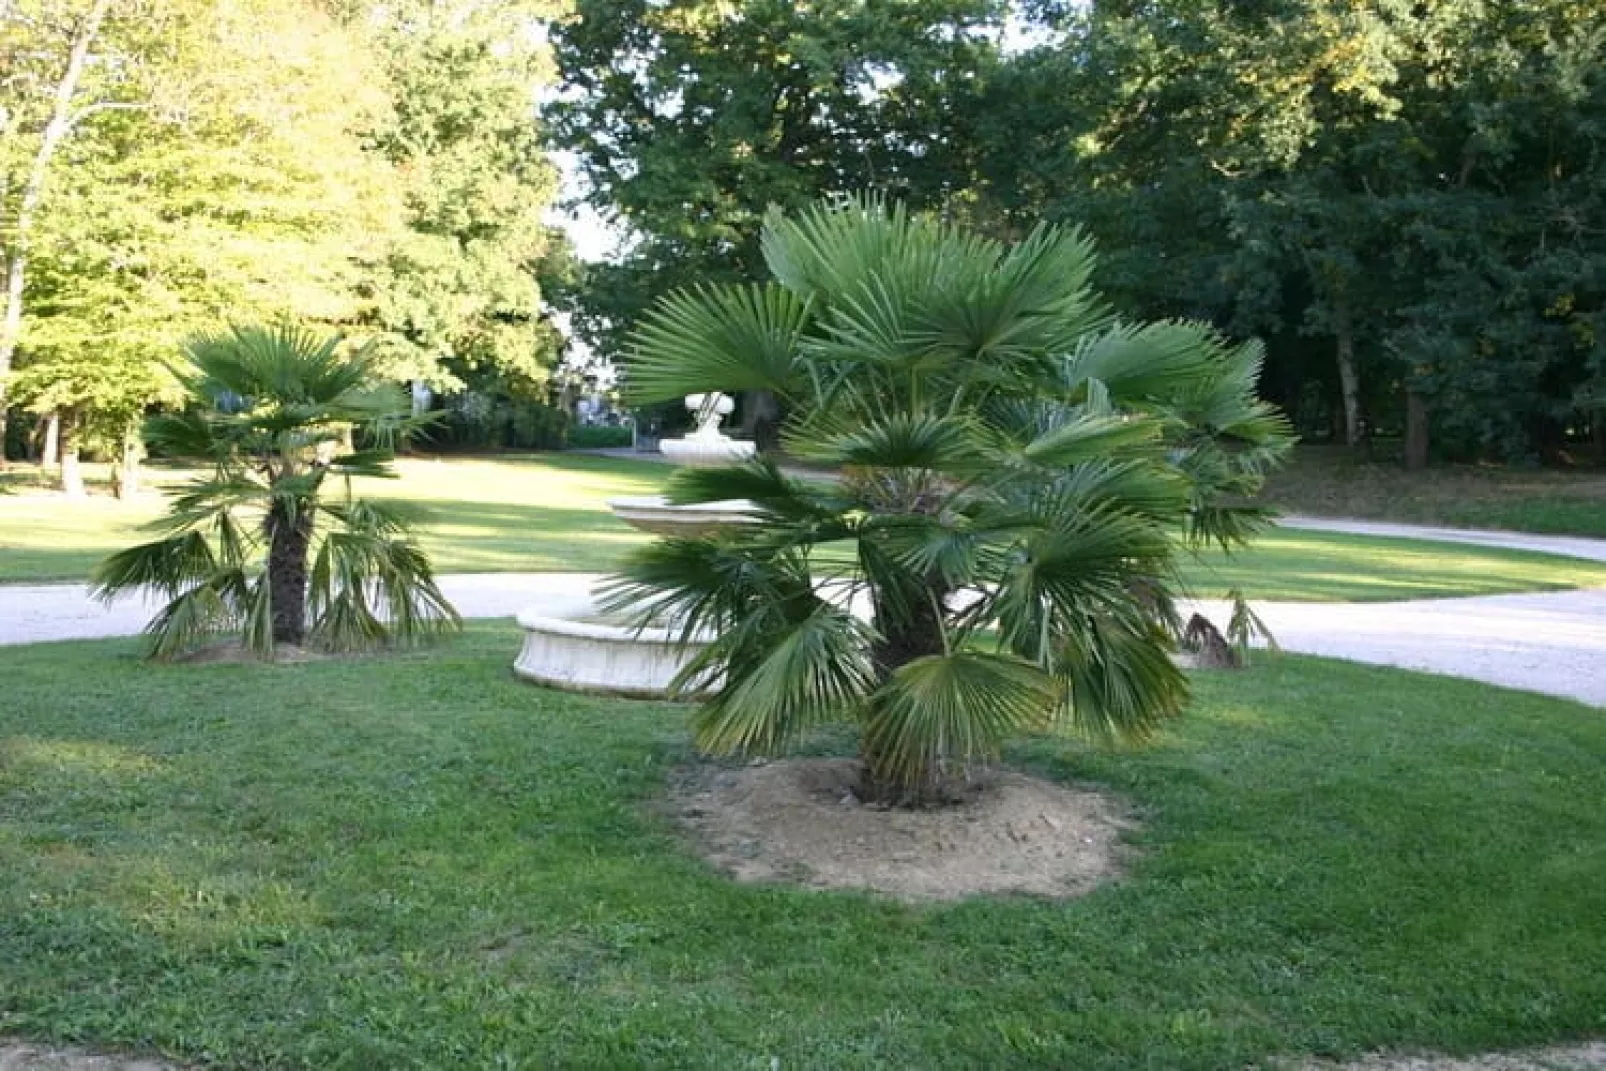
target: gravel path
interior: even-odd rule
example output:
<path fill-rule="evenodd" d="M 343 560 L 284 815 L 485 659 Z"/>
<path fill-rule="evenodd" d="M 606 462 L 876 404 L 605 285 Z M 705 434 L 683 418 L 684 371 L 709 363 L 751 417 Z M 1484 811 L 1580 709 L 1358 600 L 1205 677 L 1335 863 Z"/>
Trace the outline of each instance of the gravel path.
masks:
<path fill-rule="evenodd" d="M 1606 589 L 1553 593 L 1503 595 L 1387 603 L 1257 603 L 1257 609 L 1287 650 L 1457 676 L 1606 705 Z M 0 645 L 138 634 L 151 613 L 151 605 L 138 598 L 124 598 L 108 608 L 90 600 L 83 586 L 71 585 L 0 586 Z M 462 574 L 442 577 L 443 590 L 466 617 L 507 617 L 532 604 L 584 595 L 599 574 Z M 1509 547 L 1606 561 L 1606 541 L 1291 517 L 1288 526 Z M 1220 604 L 1199 607 L 1221 625 L 1227 619 Z"/>
<path fill-rule="evenodd" d="M 1279 526 L 1287 528 L 1470 544 L 1516 550 L 1525 550 L 1606 562 L 1606 539 L 1569 536 L 1554 536 L 1505 531 L 1436 527 L 1289 515 L 1279 519 Z"/>
<path fill-rule="evenodd" d="M 1254 602 L 1253 606 L 1285 650 L 1461 677 L 1573 699 L 1606 708 L 1606 589 L 1364 604 Z M 1198 607 L 1220 627 L 1229 616 L 1224 604 L 1206 603 Z"/>

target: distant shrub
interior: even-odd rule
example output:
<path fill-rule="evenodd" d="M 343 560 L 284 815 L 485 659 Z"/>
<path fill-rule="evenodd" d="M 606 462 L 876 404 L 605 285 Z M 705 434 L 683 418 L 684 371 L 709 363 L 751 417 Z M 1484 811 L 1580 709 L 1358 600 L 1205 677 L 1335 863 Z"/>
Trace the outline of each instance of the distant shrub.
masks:
<path fill-rule="evenodd" d="M 567 436 L 569 449 L 590 449 L 630 447 L 633 443 L 632 430 L 628 425 L 620 426 L 592 425 L 577 425 L 570 428 Z"/>
<path fill-rule="evenodd" d="M 562 450 L 566 444 L 570 420 L 567 411 L 548 405 L 471 392 L 451 397 L 443 411 L 443 417 L 431 435 L 431 445 L 438 449 L 476 450 L 483 449 Z"/>

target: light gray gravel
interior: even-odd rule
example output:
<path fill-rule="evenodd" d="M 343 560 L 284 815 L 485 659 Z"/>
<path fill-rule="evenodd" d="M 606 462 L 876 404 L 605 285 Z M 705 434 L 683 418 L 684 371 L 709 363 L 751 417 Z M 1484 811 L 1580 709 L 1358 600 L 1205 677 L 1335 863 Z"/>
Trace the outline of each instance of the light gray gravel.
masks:
<path fill-rule="evenodd" d="M 1606 706 L 1606 589 L 1364 604 L 1304 603 L 1253 603 L 1255 609 L 1285 650 L 1468 678 Z M 1227 607 L 1216 602 L 1199 607 L 1220 627 L 1227 621 Z"/>

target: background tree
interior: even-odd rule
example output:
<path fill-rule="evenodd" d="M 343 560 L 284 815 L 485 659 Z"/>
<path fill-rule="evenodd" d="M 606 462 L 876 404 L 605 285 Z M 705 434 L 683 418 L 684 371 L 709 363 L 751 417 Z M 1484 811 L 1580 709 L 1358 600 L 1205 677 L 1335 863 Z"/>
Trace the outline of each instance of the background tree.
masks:
<path fill-rule="evenodd" d="M 677 683 L 713 691 L 694 722 L 699 746 L 716 753 L 776 750 L 822 721 L 856 722 L 869 798 L 919 801 L 941 794 L 945 779 L 992 757 L 1011 734 L 1071 726 L 1098 739 L 1141 739 L 1182 708 L 1187 680 L 1172 663 L 1174 559 L 1188 541 L 1242 542 L 1263 518 L 1257 509 L 1228 502 L 1249 496 L 1288 443 L 1282 418 L 1253 397 L 1260 349 L 1229 346 L 1206 326 L 1175 322 L 1138 325 L 1116 320 L 1090 287 L 1092 248 L 1077 233 L 1039 227 L 1013 247 L 868 202 L 769 220 L 762 243 L 775 282 L 684 290 L 664 300 L 642 323 L 627 366 L 629 394 L 647 403 L 714 388 L 766 389 L 791 403 L 783 438 L 789 454 L 844 473 L 835 485 L 791 479 L 770 462 L 677 473 L 669 493 L 679 503 L 742 498 L 757 504 L 756 520 L 709 538 L 660 540 L 629 558 L 609 604 L 713 639 Z M 850 550 L 852 566 L 834 571 L 823 549 Z"/>
<path fill-rule="evenodd" d="M 417 2 L 374 5 L 363 13 L 381 53 L 392 102 L 389 119 L 371 132 L 371 147 L 396 170 L 402 182 L 405 228 L 368 267 L 364 287 L 369 302 L 362 321 L 378 333 L 384 368 L 396 378 L 416 380 L 438 390 L 459 391 L 470 385 L 511 394 L 538 394 L 560 354 L 563 340 L 544 310 L 541 281 L 565 255 L 564 238 L 544 220 L 557 189 L 557 173 L 542 151 L 534 111 L 535 94 L 551 77 L 551 65 L 536 33 L 554 7 L 548 3 Z"/>
<path fill-rule="evenodd" d="M 349 321 L 355 313 L 353 257 L 386 235 L 395 206 L 390 167 L 366 152 L 359 136 L 388 106 L 358 41 L 312 2 L 181 0 L 154 6 L 119 0 L 108 8 L 81 84 L 85 100 L 71 138 L 61 141 L 31 225 L 28 283 L 22 299 L 28 313 L 15 383 L 16 397 L 40 414 L 59 414 L 70 446 L 75 427 L 128 461 L 137 456 L 137 428 L 147 404 L 172 396 L 177 386 L 161 372 L 162 358 L 187 334 L 232 313 Z M 44 32 L 28 23 L 26 45 Z"/>
<path fill-rule="evenodd" d="M 598 350 L 612 356 L 635 320 L 658 296 L 693 282 L 756 279 L 764 273 L 757 237 L 768 207 L 801 208 L 819 197 L 872 187 L 919 206 L 937 206 L 968 187 L 970 126 L 981 120 L 970 103 L 998 58 L 1003 0 L 838 0 L 802 6 L 777 0 L 670 0 L 582 0 L 551 31 L 562 91 L 546 111 L 555 146 L 573 154 L 593 205 L 629 233 L 632 245 L 619 262 L 593 268 L 576 311 L 578 331 Z"/>
<path fill-rule="evenodd" d="M 1006 119 L 982 150 L 980 196 L 1008 220 L 1045 216 L 1085 220 L 1112 253 L 1100 275 L 1121 306 L 1153 315 L 1204 315 L 1233 331 L 1262 333 L 1270 345 L 1266 387 L 1298 417 L 1305 433 L 1359 444 L 1368 425 L 1397 430 L 1411 422 L 1412 461 L 1425 462 L 1430 420 L 1452 456 L 1555 457 L 1567 439 L 1602 425 L 1590 402 L 1601 370 L 1598 240 L 1601 230 L 1603 13 L 1599 6 L 1556 0 L 1517 7 L 1456 0 L 1426 5 L 1358 5 L 1312 0 L 1232 5 L 1106 0 L 1090 6 L 1043 4 L 1036 11 L 1057 35 L 1014 61 L 989 92 L 987 110 Z"/>
<path fill-rule="evenodd" d="M 352 496 L 352 477 L 389 477 L 393 444 L 416 425 L 409 397 L 395 385 L 377 383 L 371 353 L 341 354 L 341 341 L 289 327 L 239 329 L 190 341 L 181 377 L 191 404 L 182 414 L 155 417 L 146 428 L 147 440 L 173 455 L 203 463 L 209 470 L 175 493 L 160 539 L 115 553 L 94 570 L 92 586 L 103 599 L 149 586 L 169 600 L 148 626 L 153 657 L 170 658 L 218 636 L 240 634 L 248 650 L 270 658 L 277 644 L 313 643 L 330 649 L 349 650 L 418 639 L 457 626 L 459 618 L 435 583 L 429 561 L 408 535 L 408 519 L 392 507 Z M 343 453 L 342 444 L 354 435 L 366 445 Z"/>

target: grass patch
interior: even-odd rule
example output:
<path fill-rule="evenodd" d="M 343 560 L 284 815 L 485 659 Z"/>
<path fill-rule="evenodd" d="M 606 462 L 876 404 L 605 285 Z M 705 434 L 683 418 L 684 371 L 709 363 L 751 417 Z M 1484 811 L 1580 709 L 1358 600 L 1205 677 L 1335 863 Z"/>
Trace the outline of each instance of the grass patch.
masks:
<path fill-rule="evenodd" d="M 1606 586 L 1606 564 L 1540 553 L 1506 550 L 1485 553 L 1485 548 L 1466 545 L 1289 529 L 1268 532 L 1247 549 L 1226 556 L 1214 551 L 1184 564 L 1186 589 L 1199 596 L 1216 597 L 1235 587 L 1260 600 L 1355 602 L 1483 595 L 1522 591 L 1543 591 Z"/>
<path fill-rule="evenodd" d="M 1047 776 L 1107 785 L 1142 808 L 1141 854 L 1129 880 L 1077 901 L 996 900 L 914 909 L 855 895 L 733 885 L 697 862 L 654 809 L 669 768 L 689 758 L 680 708 L 566 695 L 515 682 L 508 671 L 517 633 L 488 623 L 434 653 L 296 666 L 145 666 L 119 641 L 0 650 L 8 701 L 0 712 L 0 1034 L 166 1053 L 227 1066 L 382 1067 L 502 1066 L 1226 1068 L 1285 1052 L 1345 1055 L 1372 1048 L 1491 1049 L 1606 1034 L 1606 718 L 1578 704 L 1449 680 L 1289 656 L 1244 673 L 1202 676 L 1191 714 L 1152 748 L 1116 757 L 1046 740 L 1018 749 L 1014 760 Z"/>
<path fill-rule="evenodd" d="M 1513 530 L 1537 533 L 1606 537 L 1606 473 L 1599 471 L 1569 471 L 1484 465 L 1441 465 L 1420 473 L 1407 472 L 1397 463 L 1367 463 L 1354 460 L 1342 447 L 1302 447 L 1296 450 L 1292 463 L 1272 475 L 1265 496 L 1286 512 L 1445 526 Z"/>
<path fill-rule="evenodd" d="M 400 480 L 359 481 L 361 493 L 413 505 L 425 513 L 419 534 L 440 572 L 603 571 L 611 568 L 625 549 L 650 538 L 617 520 L 606 508 L 607 498 L 656 493 L 671 470 L 660 464 L 581 455 L 546 454 L 487 458 L 403 458 L 397 464 Z M 164 499 L 152 492 L 126 504 L 101 494 L 76 502 L 54 495 L 26 494 L 0 497 L 0 582 L 34 582 L 83 579 L 106 553 L 152 537 L 139 527 L 163 513 Z M 185 478 L 183 471 L 152 470 L 152 486 L 171 485 Z"/>
<path fill-rule="evenodd" d="M 397 481 L 365 481 L 364 493 L 415 505 L 426 513 L 420 536 L 440 572 L 608 571 L 626 551 L 650 538 L 619 521 L 606 507 L 607 498 L 657 493 L 672 470 L 664 464 L 593 456 L 548 454 L 489 458 L 402 459 Z M 1546 555 L 1481 547 L 1289 530 L 1270 534 L 1251 550 L 1228 557 L 1209 553 L 1186 567 L 1189 589 L 1202 596 L 1218 596 L 1237 586 L 1254 598 L 1347 601 L 1468 595 L 1606 585 L 1606 566 Z M 100 494 L 76 503 L 51 495 L 22 494 L 0 498 L 0 583 L 82 579 L 105 554 L 148 537 L 138 526 L 160 514 L 163 501 L 153 493 L 128 504 Z M 157 480 L 176 481 L 184 474 L 158 471 Z"/>

